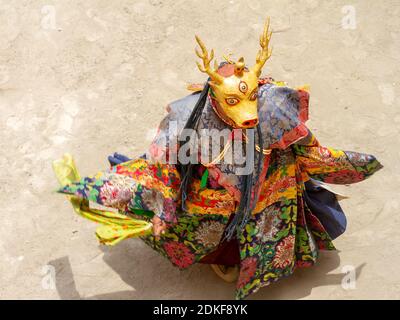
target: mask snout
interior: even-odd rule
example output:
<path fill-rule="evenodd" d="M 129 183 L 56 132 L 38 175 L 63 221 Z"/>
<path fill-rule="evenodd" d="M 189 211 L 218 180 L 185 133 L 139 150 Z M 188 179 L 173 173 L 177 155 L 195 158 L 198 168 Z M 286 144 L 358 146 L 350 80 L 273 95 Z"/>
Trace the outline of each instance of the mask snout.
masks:
<path fill-rule="evenodd" d="M 255 127 L 258 123 L 258 118 L 252 118 L 254 119 L 250 119 L 243 121 L 245 122 L 242 122 L 241 126 L 244 128 L 251 128 Z"/>

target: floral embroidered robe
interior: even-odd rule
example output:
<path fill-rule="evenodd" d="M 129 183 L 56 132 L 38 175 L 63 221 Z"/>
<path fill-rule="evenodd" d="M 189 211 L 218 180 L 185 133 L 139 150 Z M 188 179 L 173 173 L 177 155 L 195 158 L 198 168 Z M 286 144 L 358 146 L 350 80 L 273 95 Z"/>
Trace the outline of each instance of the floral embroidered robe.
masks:
<path fill-rule="evenodd" d="M 292 273 L 296 267 L 308 267 L 316 262 L 319 250 L 334 250 L 332 239 L 319 219 L 308 207 L 305 200 L 305 182 L 311 179 L 334 184 L 350 184 L 364 180 L 383 166 L 371 155 L 344 151 L 320 146 L 317 140 L 304 124 L 308 115 L 308 94 L 304 91 L 282 87 L 270 80 L 260 81 L 259 113 L 265 140 L 272 152 L 263 159 L 263 175 L 260 181 L 260 194 L 251 218 L 238 238 L 233 240 L 234 245 L 225 250 L 226 244 L 220 241 L 225 228 L 240 199 L 240 183 L 223 167 L 209 167 L 210 175 L 205 188 L 200 188 L 200 181 L 204 168 L 201 164 L 196 167 L 196 172 L 190 185 L 186 202 L 186 211 L 181 210 L 179 187 L 181 180 L 176 166 L 156 161 L 154 155 L 165 154 L 166 150 L 160 150 L 159 134 L 146 156 L 115 165 L 108 170 L 63 187 L 59 192 L 73 195 L 109 207 L 113 207 L 126 214 L 141 219 L 149 220 L 155 213 L 168 223 L 168 231 L 158 240 L 151 235 L 142 236 L 142 240 L 167 258 L 176 266 L 183 269 L 197 262 L 220 263 L 225 259 L 240 264 L 240 274 L 237 282 L 236 299 L 242 299 L 266 285 Z M 192 95 L 178 103 L 169 105 L 170 116 L 167 120 L 178 120 L 183 125 L 190 114 L 196 95 Z M 206 108 L 204 119 L 221 129 L 224 124 L 218 121 L 210 108 Z M 217 259 L 208 259 L 219 251 Z"/>

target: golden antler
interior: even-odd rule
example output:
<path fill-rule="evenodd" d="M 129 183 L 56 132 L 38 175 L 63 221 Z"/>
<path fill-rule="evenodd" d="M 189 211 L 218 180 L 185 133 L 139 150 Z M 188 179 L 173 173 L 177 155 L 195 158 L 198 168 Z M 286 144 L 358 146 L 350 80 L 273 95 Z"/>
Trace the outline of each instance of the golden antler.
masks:
<path fill-rule="evenodd" d="M 198 52 L 198 51 L 199 50 L 195 49 L 196 54 L 203 62 L 203 68 L 198 61 L 196 63 L 200 71 L 208 74 L 213 81 L 218 84 L 221 84 L 223 81 L 223 77 L 217 73 L 215 69 L 211 70 L 210 63 L 214 57 L 214 52 L 212 49 L 209 57 L 206 47 L 198 36 L 195 36 L 196 40 L 202 51 L 202 53 Z"/>
<path fill-rule="evenodd" d="M 268 18 L 264 26 L 264 30 L 261 36 L 260 37 L 260 44 L 261 48 L 258 52 L 256 59 L 256 63 L 253 68 L 253 72 L 258 76 L 260 76 L 262 68 L 267 60 L 271 57 L 272 53 L 272 49 L 269 48 L 269 43 L 271 39 L 272 35 L 272 31 L 269 31 L 270 19 Z"/>

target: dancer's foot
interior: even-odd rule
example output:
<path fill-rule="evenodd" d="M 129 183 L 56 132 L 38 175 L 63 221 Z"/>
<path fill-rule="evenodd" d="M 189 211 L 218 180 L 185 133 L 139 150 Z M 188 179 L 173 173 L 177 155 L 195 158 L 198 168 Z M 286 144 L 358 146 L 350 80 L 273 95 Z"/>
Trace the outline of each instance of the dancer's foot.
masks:
<path fill-rule="evenodd" d="M 234 282 L 238 279 L 239 273 L 239 266 L 228 266 L 222 265 L 212 264 L 210 265 L 213 270 L 219 277 L 225 281 L 230 283 Z"/>

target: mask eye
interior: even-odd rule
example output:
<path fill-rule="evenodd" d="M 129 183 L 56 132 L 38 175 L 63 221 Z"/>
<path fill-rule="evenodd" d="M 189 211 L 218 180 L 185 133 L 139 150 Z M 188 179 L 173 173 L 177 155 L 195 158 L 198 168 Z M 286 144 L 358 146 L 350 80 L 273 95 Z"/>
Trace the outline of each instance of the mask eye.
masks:
<path fill-rule="evenodd" d="M 246 83 L 247 82 L 241 81 L 239 84 L 239 89 L 242 93 L 246 93 L 248 89 L 248 87 Z"/>
<path fill-rule="evenodd" d="M 239 103 L 239 99 L 235 98 L 231 98 L 233 97 L 229 98 L 228 98 L 225 100 L 228 105 L 233 106 Z"/>
<path fill-rule="evenodd" d="M 257 91 L 255 91 L 250 95 L 249 100 L 253 101 L 257 99 L 258 94 Z"/>

